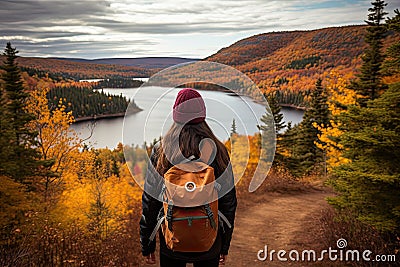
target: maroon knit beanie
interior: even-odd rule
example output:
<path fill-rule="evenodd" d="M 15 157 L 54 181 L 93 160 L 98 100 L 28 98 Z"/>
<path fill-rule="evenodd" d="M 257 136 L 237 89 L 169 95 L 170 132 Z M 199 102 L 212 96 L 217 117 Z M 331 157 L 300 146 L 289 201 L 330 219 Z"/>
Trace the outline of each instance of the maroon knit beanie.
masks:
<path fill-rule="evenodd" d="M 194 124 L 199 123 L 204 121 L 206 116 L 206 109 L 204 101 L 200 94 L 195 90 L 191 88 L 183 88 L 178 94 L 176 98 L 175 103 L 173 107 L 173 120 L 178 123 L 184 123 Z"/>

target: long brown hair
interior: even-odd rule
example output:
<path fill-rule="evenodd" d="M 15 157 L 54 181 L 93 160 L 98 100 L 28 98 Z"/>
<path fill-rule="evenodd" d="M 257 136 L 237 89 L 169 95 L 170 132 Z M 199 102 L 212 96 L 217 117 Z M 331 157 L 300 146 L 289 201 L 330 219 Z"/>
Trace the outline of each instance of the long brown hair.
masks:
<path fill-rule="evenodd" d="M 175 122 L 173 124 L 165 136 L 161 139 L 161 144 L 157 152 L 158 158 L 156 166 L 156 169 L 160 175 L 164 175 L 167 170 L 175 164 L 180 162 L 186 158 L 193 156 L 196 158 L 200 158 L 200 151 L 199 146 L 201 141 L 206 138 L 210 138 L 215 144 L 217 150 L 213 164 L 217 169 L 214 171 L 221 173 L 225 170 L 229 163 L 229 155 L 227 150 L 223 143 L 215 136 L 211 129 L 205 121 L 195 124 L 187 124 L 183 125 Z"/>

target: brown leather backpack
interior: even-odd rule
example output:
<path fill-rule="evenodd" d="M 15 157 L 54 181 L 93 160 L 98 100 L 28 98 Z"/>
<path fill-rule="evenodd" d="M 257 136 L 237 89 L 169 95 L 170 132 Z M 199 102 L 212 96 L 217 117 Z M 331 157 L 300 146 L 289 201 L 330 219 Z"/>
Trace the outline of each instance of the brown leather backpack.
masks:
<path fill-rule="evenodd" d="M 201 161 L 189 161 L 189 162 L 176 165 L 170 168 L 164 175 L 164 186 L 162 191 L 163 207 L 160 212 L 157 224 L 150 237 L 151 242 L 162 224 L 162 230 L 165 241 L 168 248 L 174 251 L 185 252 L 201 252 L 208 251 L 215 241 L 218 229 L 219 217 L 231 229 L 231 225 L 227 219 L 222 213 L 218 211 L 218 193 L 220 186 L 215 180 L 214 169 Z"/>
<path fill-rule="evenodd" d="M 153 240 L 158 229 L 163 222 L 162 229 L 166 244 L 168 248 L 174 251 L 185 252 L 201 252 L 208 251 L 215 241 L 218 229 L 218 188 L 215 180 L 214 169 L 202 162 L 198 161 L 192 161 L 176 165 L 169 169 L 164 175 L 164 186 L 161 194 L 164 200 L 163 207 L 160 213 L 158 223 L 149 240 Z"/>
<path fill-rule="evenodd" d="M 187 162 L 189 163 L 179 164 L 172 167 L 164 174 L 165 186 L 165 194 L 166 200 L 163 204 L 165 223 L 162 228 L 165 240 L 167 245 L 171 250 L 183 252 L 199 252 L 208 251 L 215 241 L 217 235 L 218 225 L 218 193 L 215 187 L 215 177 L 213 168 L 201 162 Z"/>

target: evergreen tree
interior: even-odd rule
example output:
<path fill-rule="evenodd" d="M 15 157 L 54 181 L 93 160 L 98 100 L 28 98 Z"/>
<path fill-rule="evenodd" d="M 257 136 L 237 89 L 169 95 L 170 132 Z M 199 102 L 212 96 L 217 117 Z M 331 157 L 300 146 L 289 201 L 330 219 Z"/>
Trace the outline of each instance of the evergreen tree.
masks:
<path fill-rule="evenodd" d="M 292 126 L 292 122 L 288 122 L 286 129 L 280 141 L 280 146 L 282 157 L 282 162 L 286 169 L 287 169 L 293 172 L 293 170 L 297 170 L 299 165 L 297 160 L 295 160 L 295 149 L 297 142 L 298 133 L 299 125 Z"/>
<path fill-rule="evenodd" d="M 5 84 L 1 83 L 0 92 L 0 148 L 1 146 L 0 153 L 0 174 L 4 174 L 8 173 L 9 165 L 7 164 L 9 161 L 9 157 L 13 151 L 13 147 L 11 144 L 12 136 L 12 132 L 11 127 L 10 118 L 6 111 L 6 106 L 7 102 L 6 93 L 4 89 L 4 85 Z"/>
<path fill-rule="evenodd" d="M 387 29 L 382 23 L 384 20 L 384 16 L 389 13 L 384 12 L 384 8 L 387 4 L 382 0 L 376 0 L 370 4 L 374 6 L 368 9 L 368 20 L 365 21 L 368 25 L 366 30 L 365 41 L 368 45 L 368 48 L 366 49 L 362 58 L 363 62 L 357 80 L 353 82 L 351 86 L 360 96 L 358 102 L 360 105 L 365 107 L 368 100 L 377 98 L 386 87 L 381 80 L 382 75 L 381 71 L 382 63 L 384 59 L 382 52 L 382 41 L 386 35 Z"/>
<path fill-rule="evenodd" d="M 316 87 L 311 96 L 310 108 L 305 113 L 302 121 L 298 126 L 291 129 L 283 138 L 287 138 L 284 142 L 290 152 L 291 159 L 286 162 L 290 162 L 290 169 L 294 175 L 299 176 L 307 174 L 314 169 L 316 165 L 324 161 L 325 158 L 322 150 L 316 146 L 319 141 L 318 136 L 322 132 L 315 126 L 320 125 L 329 126 L 329 112 L 327 102 L 327 96 L 325 88 L 322 85 L 322 80 L 318 79 L 316 83 Z M 287 139 L 290 135 L 290 141 Z"/>
<path fill-rule="evenodd" d="M 282 140 L 282 130 L 286 127 L 283 119 L 283 115 L 281 112 L 281 107 L 278 102 L 276 97 L 274 94 L 267 95 L 263 95 L 267 98 L 272 117 L 269 113 L 269 111 L 267 108 L 266 114 L 263 115 L 260 120 L 264 123 L 259 128 L 263 133 L 264 136 L 269 135 L 274 136 L 275 134 L 276 141 L 275 156 L 273 165 L 277 165 L 278 163 L 282 163 L 282 153 L 281 149 L 282 147 L 280 143 Z M 272 129 L 275 129 L 275 133 L 272 132 Z M 271 120 L 272 120 L 273 118 L 273 124 Z"/>
<path fill-rule="evenodd" d="M 317 121 L 327 124 L 329 121 L 329 111 L 327 108 L 327 100 L 328 100 L 326 91 L 324 87 L 322 85 L 322 79 L 318 79 L 315 85 L 315 89 L 312 94 L 311 107 L 312 107 L 311 111 Z"/>
<path fill-rule="evenodd" d="M 341 114 L 341 119 L 347 130 L 341 137 L 342 143 L 346 149 L 344 156 L 352 161 L 350 163 L 342 165 L 335 170 L 332 183 L 336 191 L 340 193 L 338 197 L 329 200 L 338 208 L 348 208 L 357 214 L 359 219 L 372 225 L 378 229 L 400 235 L 400 126 L 400 83 L 392 85 L 381 97 L 369 102 L 367 107 L 352 106 L 347 113 Z"/>
<path fill-rule="evenodd" d="M 400 40 L 399 40 L 387 49 L 386 53 L 387 57 L 387 60 L 385 61 L 383 65 L 384 73 L 386 75 L 392 75 L 399 74 L 400 72 Z M 388 29 L 393 31 L 400 32 L 400 12 L 397 8 L 394 12 L 395 16 L 392 18 L 387 19 L 386 24 Z"/>
<path fill-rule="evenodd" d="M 316 83 L 316 87 L 312 94 L 312 97 L 309 112 L 313 126 L 316 130 L 317 136 L 322 133 L 317 129 L 316 125 L 320 125 L 321 127 L 326 128 L 330 125 L 330 112 L 328 106 L 328 97 L 326 89 L 322 85 L 322 80 L 318 79 Z M 315 142 L 321 142 L 318 138 Z"/>
<path fill-rule="evenodd" d="M 275 127 L 272 112 L 267 108 L 265 113 L 260 119 L 263 125 L 256 125 L 261 132 L 261 133 L 257 135 L 256 139 L 258 143 L 258 146 L 262 148 L 260 152 L 260 157 L 263 161 L 268 163 L 268 164 L 272 163 L 275 155 L 276 145 Z M 232 140 L 232 144 L 236 141 Z"/>
<path fill-rule="evenodd" d="M 2 129 L 1 137 L 6 139 L 1 141 L 6 143 L 5 150 L 7 154 L 7 158 L 2 158 L 1 174 L 12 177 L 16 180 L 22 182 L 26 177 L 31 176 L 35 173 L 39 162 L 37 161 L 38 153 L 34 146 L 36 144 L 35 139 L 37 133 L 30 130 L 28 123 L 34 119 L 34 116 L 30 113 L 25 108 L 29 94 L 24 87 L 16 60 L 18 51 L 8 42 L 4 51 L 3 55 L 5 59 L 1 68 L 3 71 L 1 78 L 3 83 L 2 88 L 2 101 L 3 101 L 1 125 Z"/>
<path fill-rule="evenodd" d="M 302 122 L 296 127 L 293 130 L 295 134 L 294 139 L 295 143 L 291 145 L 293 148 L 291 158 L 292 156 L 292 166 L 289 170 L 296 176 L 302 176 L 310 172 L 314 166 L 317 158 L 316 153 L 317 149 L 315 143 L 317 136 L 316 130 L 313 126 L 314 121 L 311 115 L 310 109 L 304 115 Z"/>
<path fill-rule="evenodd" d="M 237 134 L 237 130 L 236 123 L 235 119 L 233 119 L 231 127 L 231 137 L 233 134 Z"/>
<path fill-rule="evenodd" d="M 275 95 L 276 94 L 271 94 L 267 96 L 266 96 L 271 111 L 274 119 L 275 129 L 275 130 L 277 137 L 281 134 L 282 130 L 284 130 L 286 126 L 284 120 L 283 115 L 281 111 L 281 107 Z M 265 120 L 265 114 L 261 119 L 261 121 Z"/>

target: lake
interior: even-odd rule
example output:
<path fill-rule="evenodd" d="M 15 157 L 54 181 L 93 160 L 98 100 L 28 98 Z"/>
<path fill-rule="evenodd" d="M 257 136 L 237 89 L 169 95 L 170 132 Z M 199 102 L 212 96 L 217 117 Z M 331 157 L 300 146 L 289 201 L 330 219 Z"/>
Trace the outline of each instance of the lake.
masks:
<path fill-rule="evenodd" d="M 93 136 L 86 142 L 96 148 L 115 148 L 119 142 L 129 145 L 141 145 L 145 142 L 150 142 L 165 134 L 172 122 L 172 108 L 176 96 L 180 89 L 171 89 L 159 87 L 144 87 L 140 88 L 118 89 L 102 89 L 106 92 L 117 95 L 122 95 L 134 100 L 137 105 L 144 111 L 129 115 L 124 118 L 114 118 L 98 120 L 95 122 Z M 213 130 L 217 137 L 222 140 L 227 140 L 230 134 L 233 119 L 235 119 L 238 134 L 244 134 L 251 135 L 258 132 L 257 124 L 260 124 L 259 120 L 265 112 L 265 106 L 253 102 L 249 97 L 237 96 L 224 92 L 210 91 L 199 91 L 205 101 L 207 112 L 207 122 Z M 292 122 L 292 125 L 299 123 L 302 119 L 304 111 L 282 107 L 282 111 L 285 122 Z M 91 122 L 74 123 L 71 127 L 80 134 L 82 138 L 88 137 L 90 133 L 90 126 Z"/>

